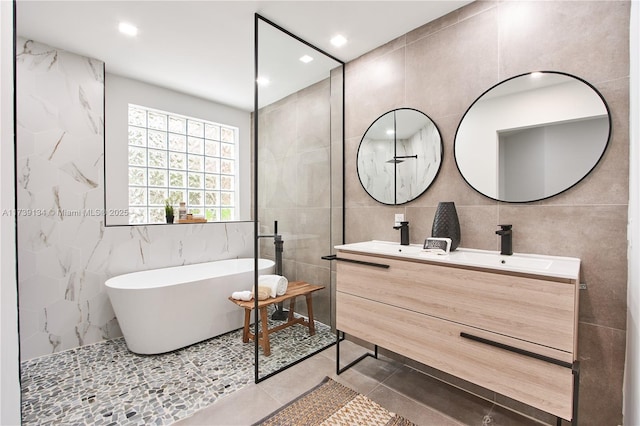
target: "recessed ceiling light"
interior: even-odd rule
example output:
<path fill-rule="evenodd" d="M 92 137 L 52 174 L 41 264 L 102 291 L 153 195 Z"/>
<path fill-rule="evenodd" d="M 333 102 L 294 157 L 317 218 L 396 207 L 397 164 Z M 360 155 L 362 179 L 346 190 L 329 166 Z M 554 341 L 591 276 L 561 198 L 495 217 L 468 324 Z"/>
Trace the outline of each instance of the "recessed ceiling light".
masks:
<path fill-rule="evenodd" d="M 119 31 L 124 34 L 130 36 L 136 36 L 138 32 L 138 28 L 131 24 L 123 22 L 122 21 L 119 25 Z"/>
<path fill-rule="evenodd" d="M 313 59 L 312 57 L 308 55 L 305 55 L 301 57 L 300 56 L 299 60 L 304 63 L 308 63 L 312 61 L 313 61 Z"/>
<path fill-rule="evenodd" d="M 259 77 L 258 77 L 256 81 L 258 85 L 263 86 L 268 86 L 270 83 L 270 81 L 267 77 L 261 76 Z"/>
<path fill-rule="evenodd" d="M 331 43 L 335 46 L 337 47 L 341 47 L 342 45 L 346 44 L 347 40 L 344 36 L 340 35 L 336 35 L 331 39 Z"/>

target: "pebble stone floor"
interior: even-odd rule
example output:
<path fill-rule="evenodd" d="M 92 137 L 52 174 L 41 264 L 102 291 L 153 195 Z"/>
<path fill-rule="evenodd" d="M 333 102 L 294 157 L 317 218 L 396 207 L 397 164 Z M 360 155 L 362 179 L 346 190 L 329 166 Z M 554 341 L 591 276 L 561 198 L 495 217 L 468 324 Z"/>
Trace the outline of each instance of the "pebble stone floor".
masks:
<path fill-rule="evenodd" d="M 129 352 L 123 337 L 21 362 L 22 403 L 22 425 L 167 425 L 186 417 L 254 381 L 254 342 L 242 343 L 242 329 L 170 353 L 158 355 L 137 355 Z M 308 327 L 295 325 L 270 335 L 272 356 L 259 356 L 259 376 L 271 373 L 288 364 L 335 342 L 335 335 L 328 326 L 316 321 L 316 335 L 309 336 Z M 270 320 L 270 328 L 281 322 Z"/>

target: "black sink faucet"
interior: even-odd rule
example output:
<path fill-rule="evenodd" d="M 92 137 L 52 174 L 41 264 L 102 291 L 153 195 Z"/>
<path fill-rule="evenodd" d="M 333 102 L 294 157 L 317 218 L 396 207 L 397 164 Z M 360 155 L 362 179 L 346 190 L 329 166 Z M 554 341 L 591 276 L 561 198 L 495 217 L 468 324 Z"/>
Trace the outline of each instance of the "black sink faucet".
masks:
<path fill-rule="evenodd" d="M 501 229 L 496 231 L 496 234 L 501 236 L 501 255 L 513 255 L 512 244 L 512 224 L 506 224 L 504 225 L 498 225 Z"/>
<path fill-rule="evenodd" d="M 401 223 L 400 221 L 400 226 L 395 226 L 392 228 L 396 229 L 400 229 L 401 235 L 401 245 L 409 245 L 409 222 L 407 221 L 402 221 Z"/>

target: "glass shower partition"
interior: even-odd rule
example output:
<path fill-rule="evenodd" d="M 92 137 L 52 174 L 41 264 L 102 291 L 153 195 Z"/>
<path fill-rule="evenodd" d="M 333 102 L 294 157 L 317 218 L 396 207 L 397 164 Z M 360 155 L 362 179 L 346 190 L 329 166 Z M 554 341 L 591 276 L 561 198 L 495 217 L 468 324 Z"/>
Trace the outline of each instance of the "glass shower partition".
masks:
<path fill-rule="evenodd" d="M 255 381 L 260 381 L 314 354 L 335 343 L 334 278 L 332 262 L 322 260 L 322 256 L 332 252 L 334 245 L 343 243 L 344 236 L 343 219 L 344 190 L 343 186 L 344 112 L 344 63 L 336 59 L 263 17 L 255 15 L 256 88 L 253 121 L 254 194 L 255 246 L 256 258 L 281 259 L 282 269 L 277 272 L 288 279 L 289 290 L 281 303 L 261 302 L 255 299 L 252 333 L 259 336 L 255 344 Z M 259 293 L 259 279 L 257 271 L 254 292 Z M 300 293 L 297 297 L 289 298 L 293 291 Z M 274 332 L 262 333 L 265 328 Z"/>

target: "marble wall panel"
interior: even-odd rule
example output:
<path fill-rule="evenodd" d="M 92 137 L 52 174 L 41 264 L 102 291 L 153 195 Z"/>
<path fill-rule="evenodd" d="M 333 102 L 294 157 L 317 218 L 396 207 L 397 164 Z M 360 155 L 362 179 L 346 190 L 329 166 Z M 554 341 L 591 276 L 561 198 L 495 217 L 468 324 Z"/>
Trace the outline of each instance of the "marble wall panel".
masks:
<path fill-rule="evenodd" d="M 103 283 L 112 276 L 135 271 L 230 258 L 253 256 L 253 223 L 247 222 L 195 225 L 161 225 L 141 227 L 104 227 L 103 132 L 104 113 L 103 108 L 104 70 L 102 62 L 81 56 L 26 39 L 19 39 L 17 55 L 18 189 L 18 250 L 21 356 L 23 360 L 122 336 Z"/>
<path fill-rule="evenodd" d="M 499 239 L 494 233 L 499 223 L 514 223 L 514 251 L 582 257 L 582 278 L 587 284 L 580 297 L 580 359 L 583 365 L 584 380 L 580 390 L 580 425 L 621 424 L 621 393 L 624 362 L 627 271 L 626 248 L 626 230 L 628 199 L 629 2 L 585 1 L 558 2 L 518 1 L 476 1 L 433 22 L 427 24 L 347 64 L 346 87 L 347 145 L 345 151 L 346 182 L 346 242 L 376 239 L 396 241 L 400 237 L 391 228 L 394 213 L 405 213 L 410 223 L 411 243 L 422 243 L 432 224 L 434 211 L 439 201 L 454 201 L 460 218 L 463 247 L 499 250 Z M 488 199 L 470 188 L 458 172 L 453 154 L 453 144 L 457 125 L 471 102 L 493 85 L 511 76 L 540 69 L 568 72 L 585 79 L 601 91 L 611 110 L 613 128 L 609 147 L 602 161 L 590 175 L 577 185 L 557 197 L 530 204 L 507 204 Z M 356 147 L 368 126 L 382 113 L 395 107 L 411 107 L 421 110 L 432 118 L 442 133 L 444 148 L 442 169 L 432 186 L 419 198 L 405 205 L 394 207 L 380 205 L 365 194 L 356 175 Z M 393 71 L 389 75 L 379 72 L 382 67 Z"/>

